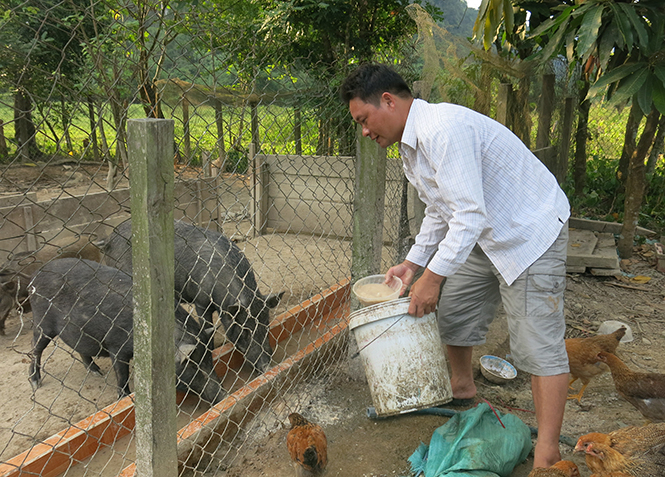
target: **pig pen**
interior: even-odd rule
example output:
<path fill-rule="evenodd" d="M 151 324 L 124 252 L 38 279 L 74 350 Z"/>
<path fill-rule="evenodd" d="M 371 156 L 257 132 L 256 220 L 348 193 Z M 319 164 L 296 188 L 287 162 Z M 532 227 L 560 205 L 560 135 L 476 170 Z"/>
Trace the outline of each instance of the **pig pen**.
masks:
<path fill-rule="evenodd" d="M 242 414 L 250 408 L 250 416 L 261 406 L 260 401 L 277 388 L 287 388 L 284 384 L 274 385 L 286 379 L 301 379 L 303 363 L 320 360 L 316 355 L 324 348 L 331 348 L 338 358 L 347 356 L 339 349 L 346 344 L 346 317 L 348 313 L 349 285 L 345 274 L 350 268 L 350 242 L 320 237 L 288 235 L 267 235 L 237 243 L 253 266 L 262 293 L 286 291 L 284 298 L 273 314 L 272 333 L 274 341 L 279 341 L 273 361 L 277 366 L 258 378 L 251 377 L 249 370 L 242 366 L 242 356 L 234 352 L 221 333 L 216 338 L 218 363 L 217 373 L 226 376 L 224 384 L 231 397 L 211 409 L 194 398 L 179 399 L 178 420 L 181 440 L 190 440 L 182 446 L 189 450 L 181 465 L 201 467 L 201 449 L 194 451 L 192 442 L 206 440 L 215 447 L 205 426 L 222 427 L 220 439 L 231 439 L 248 417 Z M 32 335 L 31 314 L 19 316 L 14 312 L 7 320 L 7 336 L 1 337 L 0 358 L 4 365 L 3 389 L 8 390 L 0 399 L 0 476 L 21 475 L 16 466 L 23 465 L 35 461 L 29 471 L 44 475 L 102 473 L 106 475 L 133 474 L 134 445 L 131 435 L 133 416 L 131 398 L 116 401 L 115 378 L 109 358 L 97 360 L 105 377 L 89 374 L 79 359 L 74 359 L 70 349 L 56 341 L 43 353 L 44 384 L 34 395 L 27 378 Z M 27 456 L 25 452 L 46 439 L 50 440 Z M 90 426 L 97 430 L 86 432 L 77 431 L 72 428 Z M 240 368 L 238 373 L 225 373 L 227 368 Z M 103 447 L 93 443 L 102 434 Z M 68 435 L 56 435 L 69 427 Z M 235 236 L 231 231 L 225 231 L 228 236 Z"/>

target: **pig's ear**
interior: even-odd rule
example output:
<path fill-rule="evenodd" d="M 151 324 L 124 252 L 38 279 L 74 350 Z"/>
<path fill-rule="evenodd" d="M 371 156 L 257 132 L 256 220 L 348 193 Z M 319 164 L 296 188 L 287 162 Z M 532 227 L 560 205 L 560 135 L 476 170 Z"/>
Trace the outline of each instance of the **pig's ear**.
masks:
<path fill-rule="evenodd" d="M 276 308 L 279 303 L 285 292 L 283 291 L 278 294 L 270 294 L 265 298 L 266 306 L 270 309 Z"/>
<path fill-rule="evenodd" d="M 190 344 L 184 343 L 177 346 L 176 351 L 176 363 L 180 363 L 187 359 L 194 351 L 196 348 L 196 344 Z"/>

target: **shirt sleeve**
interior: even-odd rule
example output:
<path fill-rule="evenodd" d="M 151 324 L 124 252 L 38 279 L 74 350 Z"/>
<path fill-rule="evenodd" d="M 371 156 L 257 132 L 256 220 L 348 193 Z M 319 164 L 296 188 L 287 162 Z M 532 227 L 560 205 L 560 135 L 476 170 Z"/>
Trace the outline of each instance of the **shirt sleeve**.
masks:
<path fill-rule="evenodd" d="M 418 152 L 427 163 L 432 176 L 419 178 L 422 189 L 421 197 L 427 205 L 425 218 L 416 239 L 416 243 L 406 258 L 422 266 L 425 255 L 429 259 L 435 246 L 436 251 L 427 265 L 430 270 L 438 275 L 449 276 L 455 273 L 467 259 L 486 225 L 486 210 L 483 191 L 481 149 L 479 136 L 472 125 L 448 126 L 439 127 L 434 130 L 429 124 L 425 124 L 423 134 L 418 137 Z M 450 218 L 447 222 L 444 218 L 444 214 Z"/>

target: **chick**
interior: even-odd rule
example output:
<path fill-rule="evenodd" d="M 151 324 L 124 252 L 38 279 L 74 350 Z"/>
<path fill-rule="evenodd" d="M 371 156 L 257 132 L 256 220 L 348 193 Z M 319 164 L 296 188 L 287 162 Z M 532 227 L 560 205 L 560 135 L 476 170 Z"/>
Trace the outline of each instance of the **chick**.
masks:
<path fill-rule="evenodd" d="M 528 477 L 580 477 L 580 473 L 576 464 L 567 460 L 562 460 L 547 468 L 534 468 L 528 475 Z"/>
<path fill-rule="evenodd" d="M 599 352 L 597 359 L 609 365 L 617 393 L 639 410 L 646 419 L 655 422 L 665 421 L 665 374 L 634 372 L 614 354 L 603 352 Z"/>
<path fill-rule="evenodd" d="M 566 350 L 569 358 L 569 362 L 571 379 L 569 383 L 569 388 L 579 378 L 583 385 L 577 394 L 568 396 L 568 399 L 576 399 L 580 403 L 583 394 L 591 379 L 596 376 L 608 370 L 608 368 L 596 359 L 599 352 L 604 351 L 614 353 L 616 350 L 620 341 L 626 333 L 626 328 L 622 327 L 610 334 L 597 335 L 585 338 L 570 338 L 565 340 Z"/>
<path fill-rule="evenodd" d="M 653 423 L 641 427 L 631 426 L 619 429 L 606 434 L 595 432 L 580 437 L 575 447 L 575 452 L 585 452 L 586 466 L 598 477 L 623 477 L 627 476 L 644 477 L 653 477 L 665 475 L 665 423 Z"/>
<path fill-rule="evenodd" d="M 294 463 L 297 477 L 306 477 L 322 475 L 327 463 L 327 440 L 322 428 L 318 425 L 310 422 L 301 415 L 297 413 L 292 413 L 288 416 L 291 426 L 287 436 L 287 446 L 290 456 Z"/>

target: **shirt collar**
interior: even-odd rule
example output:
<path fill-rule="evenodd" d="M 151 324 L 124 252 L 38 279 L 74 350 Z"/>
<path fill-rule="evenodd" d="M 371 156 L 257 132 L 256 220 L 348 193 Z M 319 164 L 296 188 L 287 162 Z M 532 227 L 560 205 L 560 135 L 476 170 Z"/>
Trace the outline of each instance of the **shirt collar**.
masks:
<path fill-rule="evenodd" d="M 401 147 L 406 146 L 416 151 L 418 141 L 415 128 L 416 119 L 424 101 L 420 99 L 414 99 L 411 105 L 400 143 Z"/>

